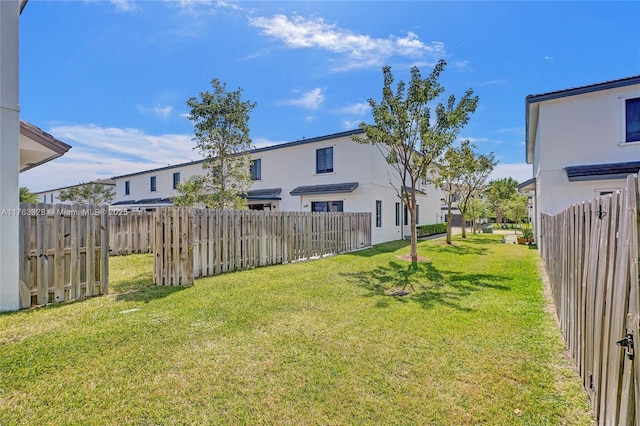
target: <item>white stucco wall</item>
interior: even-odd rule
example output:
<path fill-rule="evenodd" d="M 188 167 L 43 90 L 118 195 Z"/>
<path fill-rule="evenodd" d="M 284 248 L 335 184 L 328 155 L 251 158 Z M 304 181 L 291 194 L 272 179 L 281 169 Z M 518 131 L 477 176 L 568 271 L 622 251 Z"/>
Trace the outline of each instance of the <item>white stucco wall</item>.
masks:
<path fill-rule="evenodd" d="M 349 135 L 335 138 L 316 141 L 304 141 L 303 143 L 252 151 L 252 160 L 261 159 L 261 179 L 253 182 L 251 190 L 281 188 L 280 200 L 272 202 L 275 210 L 284 211 L 311 211 L 311 203 L 317 201 L 343 201 L 344 212 L 372 212 L 372 240 L 374 244 L 387 241 L 396 240 L 409 233 L 408 227 L 395 226 L 395 203 L 400 201 L 389 181 L 398 187 L 395 172 L 387 163 L 376 147 L 354 143 Z M 164 168 L 116 178 L 116 197 L 114 202 L 156 198 L 167 198 L 177 194 L 172 188 L 173 173 L 180 172 L 181 181 L 185 181 L 190 176 L 203 173 L 202 163 L 196 163 Z M 440 210 L 440 197 L 433 187 L 420 185 L 419 189 L 428 192 L 427 196 L 421 195 L 418 200 L 420 220 L 420 224 L 437 223 Z M 358 186 L 352 193 L 342 193 L 293 196 L 289 193 L 298 186 L 305 186 L 342 183 L 358 182 Z M 316 174 L 316 150 L 333 146 L 333 172 Z M 383 216 L 383 226 L 378 229 L 375 225 L 376 200 L 382 200 Z M 156 192 L 150 192 L 150 176 L 156 176 Z M 125 181 L 130 181 L 130 195 L 125 195 Z"/>
<path fill-rule="evenodd" d="M 621 188 L 624 184 L 624 179 L 600 179 L 570 182 L 564 169 L 568 166 L 586 165 L 640 161 L 640 142 L 629 143 L 625 142 L 625 99 L 640 97 L 640 85 L 632 85 L 624 87 L 599 91 L 540 102 L 538 116 L 536 138 L 534 148 L 533 170 L 536 181 L 536 224 L 540 223 L 540 213 L 556 214 L 573 204 L 594 198 L 602 191 L 609 191 Z"/>

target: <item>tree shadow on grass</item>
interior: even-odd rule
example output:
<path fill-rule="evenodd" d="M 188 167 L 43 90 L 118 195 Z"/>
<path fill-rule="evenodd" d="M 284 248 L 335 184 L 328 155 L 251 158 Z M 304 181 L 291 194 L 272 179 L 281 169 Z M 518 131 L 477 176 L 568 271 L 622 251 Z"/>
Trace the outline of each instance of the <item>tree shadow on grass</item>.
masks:
<path fill-rule="evenodd" d="M 460 244 L 460 241 L 453 241 L 453 244 L 449 245 L 442 241 L 438 241 L 431 244 L 436 244 L 438 252 L 459 255 L 483 255 L 488 252 L 488 248 L 466 244 L 469 241 L 464 241 L 465 244 Z"/>
<path fill-rule="evenodd" d="M 117 301 L 130 301 L 147 303 L 153 300 L 164 298 L 187 288 L 188 287 L 172 286 L 153 286 L 139 290 L 132 290 L 122 293 L 117 294 L 115 297 Z"/>
<path fill-rule="evenodd" d="M 494 289 L 502 291 L 510 291 L 510 286 L 501 283 L 508 282 L 508 277 L 494 274 L 463 273 L 455 271 L 438 270 L 431 262 L 422 262 L 406 264 L 391 260 L 387 266 L 379 266 L 372 270 L 351 273 L 347 272 L 341 274 L 347 280 L 366 290 L 365 297 L 385 296 L 376 303 L 376 307 L 385 308 L 393 301 L 400 303 L 419 303 L 423 309 L 429 309 L 436 305 L 443 305 L 461 311 L 468 311 L 472 310 L 464 305 L 464 300 L 476 292 L 486 289 Z M 404 296 L 392 296 L 389 292 L 398 288 L 413 289 L 411 294 Z"/>
<path fill-rule="evenodd" d="M 186 287 L 174 286 L 155 286 L 153 280 L 153 275 L 147 272 L 138 274 L 132 277 L 114 282 L 110 287 L 110 293 L 115 294 L 116 300 L 121 301 L 149 302 L 149 301 L 166 297 L 184 289 Z"/>
<path fill-rule="evenodd" d="M 385 243 L 378 244 L 368 248 L 360 250 L 344 253 L 340 255 L 345 256 L 372 257 L 384 253 L 394 252 L 398 250 L 409 246 L 411 242 L 404 240 L 398 240 Z"/>

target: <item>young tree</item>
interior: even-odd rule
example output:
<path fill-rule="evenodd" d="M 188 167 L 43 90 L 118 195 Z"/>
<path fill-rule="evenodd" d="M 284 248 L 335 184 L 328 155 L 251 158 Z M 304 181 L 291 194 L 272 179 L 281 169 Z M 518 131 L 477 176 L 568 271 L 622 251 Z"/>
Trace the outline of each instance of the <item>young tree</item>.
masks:
<path fill-rule="evenodd" d="M 206 173 L 199 187 L 208 191 L 205 204 L 212 208 L 246 208 L 246 198 L 242 197 L 248 190 L 251 184 L 249 151 L 252 147 L 249 135 L 249 114 L 257 104 L 241 100 L 242 88 L 230 92 L 226 92 L 226 84 L 216 79 L 211 80 L 212 92 L 207 91 L 199 93 L 200 99 L 191 98 L 186 102 L 190 109 L 189 119 L 194 123 L 194 140 L 198 149 L 205 158 L 204 166 Z"/>
<path fill-rule="evenodd" d="M 214 203 L 213 196 L 213 189 L 209 187 L 206 177 L 202 175 L 193 175 L 184 182 L 178 183 L 176 190 L 178 191 L 179 195 L 173 197 L 172 203 L 177 206 L 205 207 L 209 208 L 213 208 Z"/>
<path fill-rule="evenodd" d="M 466 211 L 468 215 L 472 222 L 472 231 L 475 235 L 476 231 L 476 224 L 477 220 L 487 217 L 489 213 L 489 207 L 487 203 L 483 200 L 479 193 L 470 197 L 467 203 L 466 207 Z"/>
<path fill-rule="evenodd" d="M 490 181 L 485 191 L 488 202 L 493 209 L 496 215 L 496 221 L 499 225 L 503 222 L 504 212 L 507 201 L 514 197 L 517 193 L 517 188 L 518 182 L 514 179 L 510 177 L 491 181 Z"/>
<path fill-rule="evenodd" d="M 417 262 L 416 197 L 417 182 L 426 175 L 428 169 L 434 160 L 442 155 L 447 148 L 453 143 L 460 130 L 467 124 L 469 117 L 477 108 L 478 99 L 469 88 L 459 101 L 452 95 L 442 103 L 438 103 L 433 110 L 431 106 L 445 91 L 437 80 L 447 64 L 441 59 L 436 65 L 428 78 L 423 79 L 417 67 L 411 67 L 411 79 L 407 90 L 404 80 L 399 82 L 393 91 L 394 78 L 389 65 L 383 68 L 383 80 L 382 99 L 379 103 L 372 99 L 368 100 L 375 124 L 371 125 L 364 123 L 359 124 L 366 137 L 353 137 L 356 142 L 375 144 L 397 174 L 400 186 L 395 188 L 409 212 L 411 228 L 411 262 Z"/>
<path fill-rule="evenodd" d="M 61 191 L 58 197 L 61 201 L 70 201 L 97 206 L 103 204 L 108 204 L 114 199 L 115 195 L 113 188 L 97 183 L 93 182 L 77 186 Z"/>
<path fill-rule="evenodd" d="M 30 191 L 28 187 L 20 187 L 19 190 L 19 199 L 22 204 L 22 202 L 29 203 L 37 203 L 38 201 L 37 196 L 33 193 Z"/>
<path fill-rule="evenodd" d="M 462 238 L 466 238 L 466 218 L 471 198 L 480 192 L 484 186 L 489 175 L 497 163 L 493 152 L 486 154 L 478 154 L 473 151 L 474 145 L 470 144 L 462 147 L 463 155 L 462 154 L 464 167 L 460 187 L 460 198 L 458 205 L 462 218 Z"/>
<path fill-rule="evenodd" d="M 504 208 L 504 214 L 507 219 L 512 221 L 516 223 L 516 228 L 520 225 L 525 217 L 527 217 L 527 205 L 528 199 L 526 195 L 520 194 L 515 194 L 512 198 L 505 203 Z"/>
<path fill-rule="evenodd" d="M 462 182 L 462 178 L 464 171 L 466 158 L 465 157 L 465 148 L 468 148 L 469 142 L 465 140 L 460 147 L 449 147 L 445 152 L 443 156 L 434 162 L 432 181 L 436 188 L 439 188 L 443 193 L 445 202 L 447 209 L 446 243 L 451 245 L 451 231 L 453 215 L 452 210 L 453 203 L 459 199 Z"/>

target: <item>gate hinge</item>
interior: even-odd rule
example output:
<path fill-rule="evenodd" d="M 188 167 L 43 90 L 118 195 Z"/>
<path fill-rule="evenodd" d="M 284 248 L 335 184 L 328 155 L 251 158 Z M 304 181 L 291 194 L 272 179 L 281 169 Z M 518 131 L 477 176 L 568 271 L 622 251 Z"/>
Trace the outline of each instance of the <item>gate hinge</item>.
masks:
<path fill-rule="evenodd" d="M 634 354 L 634 345 L 633 334 L 629 333 L 628 333 L 625 338 L 616 342 L 617 345 L 621 347 L 625 347 L 626 348 L 625 352 L 628 358 L 628 359 L 633 360 Z"/>

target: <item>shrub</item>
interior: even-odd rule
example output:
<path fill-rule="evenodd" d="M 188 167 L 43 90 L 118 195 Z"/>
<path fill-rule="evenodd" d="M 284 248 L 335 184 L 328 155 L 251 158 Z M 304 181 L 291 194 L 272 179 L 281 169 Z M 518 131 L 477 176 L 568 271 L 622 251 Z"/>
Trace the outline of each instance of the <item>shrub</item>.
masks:
<path fill-rule="evenodd" d="M 446 229 L 447 225 L 446 223 L 439 223 L 435 224 L 423 225 L 417 226 L 417 237 L 423 237 L 437 234 L 446 233 Z"/>

